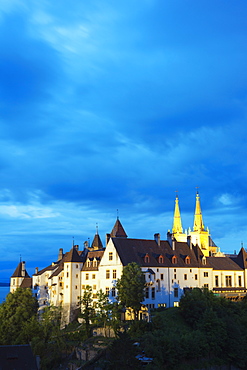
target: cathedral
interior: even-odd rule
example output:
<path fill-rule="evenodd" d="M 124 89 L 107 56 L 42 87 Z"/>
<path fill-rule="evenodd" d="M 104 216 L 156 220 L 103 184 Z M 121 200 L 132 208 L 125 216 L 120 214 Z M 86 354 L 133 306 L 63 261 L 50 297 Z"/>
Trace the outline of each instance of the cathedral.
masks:
<path fill-rule="evenodd" d="M 133 239 L 128 237 L 118 217 L 110 234 L 106 234 L 106 246 L 104 247 L 97 231 L 91 245 L 85 244 L 82 251 L 78 245 L 74 245 L 69 252 L 64 253 L 63 249 L 59 248 L 57 260 L 42 270 L 37 269 L 31 278 L 27 273 L 24 262 L 20 262 L 11 278 L 10 292 L 14 292 L 17 287 L 31 287 L 39 302 L 39 306 L 41 310 L 48 305 L 62 306 L 66 315 L 66 322 L 72 321 L 86 286 L 91 286 L 94 300 L 97 300 L 97 293 L 100 289 L 107 294 L 110 301 L 115 301 L 117 296 L 116 283 L 121 276 L 123 267 L 132 262 L 136 262 L 141 268 L 146 278 L 144 308 L 141 318 L 153 308 L 178 306 L 181 297 L 186 290 L 194 287 L 207 288 L 219 296 L 234 300 L 242 299 L 246 294 L 247 284 L 247 254 L 244 248 L 241 248 L 238 254 L 226 255 L 220 251 L 213 241 L 208 228 L 205 228 L 202 215 L 199 193 L 196 192 L 194 222 L 193 229 L 183 230 L 178 197 L 176 195 L 172 230 L 168 231 L 166 240 L 161 240 L 159 233 L 154 234 L 153 239 Z"/>

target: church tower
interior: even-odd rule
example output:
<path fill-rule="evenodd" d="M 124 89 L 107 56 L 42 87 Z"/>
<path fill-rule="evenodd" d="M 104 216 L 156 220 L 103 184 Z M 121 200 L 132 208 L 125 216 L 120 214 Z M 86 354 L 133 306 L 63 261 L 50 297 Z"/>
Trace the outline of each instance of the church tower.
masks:
<path fill-rule="evenodd" d="M 184 242 L 187 240 L 187 236 L 183 231 L 181 218 L 179 204 L 179 200 L 177 194 L 176 196 L 175 203 L 174 216 L 173 221 L 172 234 L 175 239 L 180 242 Z"/>
<path fill-rule="evenodd" d="M 194 220 L 193 231 L 190 231 L 189 235 L 191 236 L 191 241 L 194 245 L 198 245 L 201 249 L 204 255 L 204 256 L 208 257 L 213 251 L 209 245 L 210 241 L 210 234 L 208 229 L 209 228 L 205 229 L 203 221 L 199 194 L 197 190 L 196 197 L 196 204 L 195 209 Z"/>

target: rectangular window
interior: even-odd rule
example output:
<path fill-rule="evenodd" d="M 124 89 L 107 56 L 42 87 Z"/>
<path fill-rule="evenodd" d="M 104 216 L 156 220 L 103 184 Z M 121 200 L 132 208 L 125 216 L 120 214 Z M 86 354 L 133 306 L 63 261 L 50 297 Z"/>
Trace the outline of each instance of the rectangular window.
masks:
<path fill-rule="evenodd" d="M 204 277 L 208 277 L 208 272 L 204 272 Z"/>
<path fill-rule="evenodd" d="M 155 289 L 156 288 L 152 287 L 151 295 L 152 299 L 155 299 Z"/>
<path fill-rule="evenodd" d="M 177 299 L 178 295 L 178 288 L 174 288 L 174 297 L 176 297 Z"/>
<path fill-rule="evenodd" d="M 179 302 L 174 302 L 174 307 L 179 307 Z"/>
<path fill-rule="evenodd" d="M 82 289 L 85 289 L 85 285 L 82 285 Z"/>
<path fill-rule="evenodd" d="M 67 279 L 69 276 L 69 272 L 67 272 Z"/>
<path fill-rule="evenodd" d="M 109 252 L 109 260 L 113 260 L 113 252 Z"/>
<path fill-rule="evenodd" d="M 208 284 L 204 284 L 204 288 L 207 288 L 208 290 L 209 285 Z"/>
<path fill-rule="evenodd" d="M 219 285 L 219 276 L 216 275 L 215 278 L 215 286 L 218 287 Z"/>
<path fill-rule="evenodd" d="M 93 290 L 96 290 L 96 285 L 93 285 Z"/>
<path fill-rule="evenodd" d="M 198 275 L 196 273 L 195 275 L 195 280 L 197 280 L 198 279 Z"/>
<path fill-rule="evenodd" d="M 76 278 L 78 278 L 78 274 L 76 274 Z"/>
<path fill-rule="evenodd" d="M 115 297 L 116 295 L 116 290 L 114 286 L 112 289 L 112 293 L 111 291 L 112 295 L 112 297 Z"/>
<path fill-rule="evenodd" d="M 77 284 L 75 287 L 76 291 L 77 289 Z"/>
<path fill-rule="evenodd" d="M 184 280 L 187 280 L 187 274 L 184 274 Z"/>
<path fill-rule="evenodd" d="M 226 283 L 226 287 L 231 287 L 232 285 L 232 277 L 230 276 L 226 276 L 225 279 Z"/>
<path fill-rule="evenodd" d="M 106 287 L 106 288 L 105 292 L 108 297 L 109 295 L 109 287 Z"/>
<path fill-rule="evenodd" d="M 146 287 L 145 294 L 146 299 L 150 298 L 149 297 L 149 289 L 150 288 Z"/>
<path fill-rule="evenodd" d="M 174 274 L 174 278 L 176 281 L 176 274 Z"/>
<path fill-rule="evenodd" d="M 166 303 L 158 303 L 158 307 L 166 307 Z"/>
<path fill-rule="evenodd" d="M 242 281 L 241 276 L 238 276 L 238 284 L 240 288 L 242 285 Z"/>
<path fill-rule="evenodd" d="M 95 279 L 96 277 L 96 275 L 94 273 L 92 276 L 92 279 Z"/>
<path fill-rule="evenodd" d="M 110 270 L 106 270 L 106 279 L 109 279 L 110 277 Z"/>
<path fill-rule="evenodd" d="M 89 274 L 87 273 L 85 277 L 86 280 L 89 280 Z"/>
<path fill-rule="evenodd" d="M 164 278 L 164 274 L 162 272 L 160 275 L 160 279 L 163 280 Z"/>
<path fill-rule="evenodd" d="M 117 271 L 115 270 L 113 270 L 113 279 L 116 279 L 117 275 Z"/>

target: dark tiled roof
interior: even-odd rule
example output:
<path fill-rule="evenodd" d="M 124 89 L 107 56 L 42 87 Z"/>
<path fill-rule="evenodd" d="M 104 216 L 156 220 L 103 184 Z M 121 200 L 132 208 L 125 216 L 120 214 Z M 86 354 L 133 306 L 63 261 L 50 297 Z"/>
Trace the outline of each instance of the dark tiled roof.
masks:
<path fill-rule="evenodd" d="M 62 260 L 64 262 L 79 262 L 79 263 L 83 262 L 83 258 L 79 255 L 77 249 L 74 247 L 72 247 L 72 248 L 69 253 L 68 251 L 64 256 Z"/>
<path fill-rule="evenodd" d="M 230 257 L 232 260 L 233 261 L 239 265 L 242 269 L 247 269 L 247 253 L 243 247 L 242 247 L 239 252 L 238 255 L 234 255 Z"/>
<path fill-rule="evenodd" d="M 19 369 L 38 370 L 38 369 L 35 358 L 32 352 L 30 345 L 14 345 L 10 346 L 0 346 L 0 368 L 3 369 L 9 370 L 14 369 Z"/>
<path fill-rule="evenodd" d="M 189 247 L 187 243 L 179 242 L 175 242 L 175 250 L 172 249 L 168 241 L 161 241 L 159 246 L 155 240 L 119 238 L 111 238 L 114 244 L 121 260 L 124 266 L 131 262 L 135 262 L 144 267 L 191 267 L 198 267 L 201 263 L 201 258 L 203 255 L 199 248 L 196 249 L 197 255 L 193 249 Z M 172 264 L 173 256 L 177 257 L 176 262 Z M 191 263 L 186 264 L 186 257 L 189 257 L 189 262 Z M 149 262 L 145 262 L 145 256 L 148 257 Z M 160 256 L 163 256 L 163 263 L 161 263 Z"/>
<path fill-rule="evenodd" d="M 95 234 L 91 247 L 91 248 L 98 249 L 102 249 L 103 247 L 103 245 L 100 238 L 99 234 Z"/>
<path fill-rule="evenodd" d="M 117 219 L 115 224 L 111 232 L 110 236 L 113 237 L 127 238 L 127 235 L 119 219 Z"/>
<path fill-rule="evenodd" d="M 62 272 L 64 268 L 64 264 L 62 263 L 60 263 L 57 267 L 57 269 L 53 272 L 49 278 L 50 279 L 55 276 L 57 276 L 61 273 L 59 272 Z"/>
<path fill-rule="evenodd" d="M 95 259 L 99 262 L 100 262 L 104 253 L 104 250 L 95 250 L 93 251 L 89 251 L 87 255 L 87 259 L 82 269 L 84 271 L 96 271 L 98 270 L 98 266 L 92 266 L 94 265 L 88 266 L 87 265 L 87 261 L 93 261 Z"/>
<path fill-rule="evenodd" d="M 210 266 L 215 270 L 241 270 L 243 269 L 230 258 L 228 257 L 207 257 L 207 261 L 208 261 Z"/>
<path fill-rule="evenodd" d="M 23 262 L 20 262 L 17 266 L 17 267 L 14 272 L 12 276 L 10 277 L 23 277 L 22 272 L 22 270 Z M 24 277 L 30 277 L 25 268 L 24 273 Z"/>
<path fill-rule="evenodd" d="M 53 264 L 52 264 L 39 271 L 37 271 L 39 272 L 32 275 L 35 276 L 41 275 L 45 272 L 47 271 L 51 271 L 57 268 L 58 264 L 59 263 L 55 263 Z"/>
<path fill-rule="evenodd" d="M 27 277 L 25 278 L 24 278 L 20 286 L 22 288 L 32 288 L 32 278 L 28 277 Z"/>

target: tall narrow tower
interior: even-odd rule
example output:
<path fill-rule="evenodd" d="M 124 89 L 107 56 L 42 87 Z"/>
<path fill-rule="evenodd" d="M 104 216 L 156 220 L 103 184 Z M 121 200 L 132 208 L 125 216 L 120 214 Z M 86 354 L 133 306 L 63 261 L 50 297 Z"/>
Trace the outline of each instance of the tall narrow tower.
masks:
<path fill-rule="evenodd" d="M 209 230 L 205 229 L 203 221 L 199 194 L 197 190 L 196 195 L 196 204 L 195 208 L 194 221 L 193 230 L 189 234 L 191 237 L 191 241 L 194 245 L 198 245 L 201 249 L 203 253 L 206 257 L 210 255 L 210 245 L 209 247 L 210 237 Z"/>
<path fill-rule="evenodd" d="M 187 240 L 187 235 L 183 233 L 182 222 L 180 212 L 178 195 L 176 195 L 175 204 L 174 214 L 173 223 L 172 234 L 175 238 L 178 241 L 183 242 Z"/>

